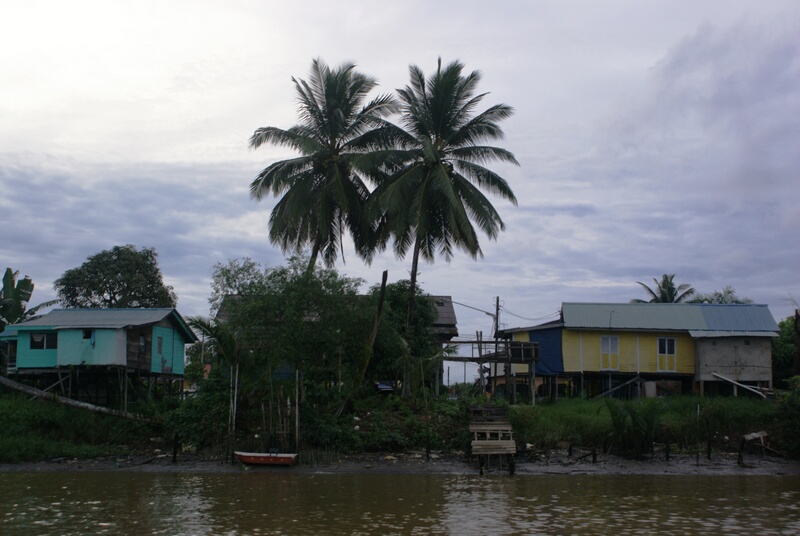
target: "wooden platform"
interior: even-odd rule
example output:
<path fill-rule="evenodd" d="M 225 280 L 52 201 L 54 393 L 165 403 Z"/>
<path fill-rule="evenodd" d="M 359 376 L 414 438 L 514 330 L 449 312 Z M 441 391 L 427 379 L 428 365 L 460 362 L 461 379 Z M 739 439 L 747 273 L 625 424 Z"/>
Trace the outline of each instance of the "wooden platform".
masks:
<path fill-rule="evenodd" d="M 516 443 L 513 437 L 513 429 L 509 422 L 479 422 L 469 424 L 469 430 L 472 436 L 472 451 L 473 455 L 486 454 L 516 454 Z"/>
<path fill-rule="evenodd" d="M 469 429 L 472 439 L 471 446 L 472 454 L 477 457 L 480 471 L 483 474 L 491 455 L 502 455 L 507 456 L 509 471 L 513 475 L 515 466 L 516 442 L 513 436 L 513 428 L 508 420 L 506 412 L 503 408 L 489 407 L 470 407 L 471 418 Z"/>

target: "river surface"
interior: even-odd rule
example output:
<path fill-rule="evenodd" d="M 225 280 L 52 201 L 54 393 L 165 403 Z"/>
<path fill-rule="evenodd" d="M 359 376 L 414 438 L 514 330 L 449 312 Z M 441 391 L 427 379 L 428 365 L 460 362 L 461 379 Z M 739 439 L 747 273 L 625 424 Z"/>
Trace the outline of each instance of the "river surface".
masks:
<path fill-rule="evenodd" d="M 83 472 L 0 473 L 0 531 L 1 535 L 76 534 L 370 534 L 618 534 L 800 534 L 800 476 L 562 475 L 482 476 L 474 475 L 298 474 L 254 471 L 240 474 L 206 474 Z"/>

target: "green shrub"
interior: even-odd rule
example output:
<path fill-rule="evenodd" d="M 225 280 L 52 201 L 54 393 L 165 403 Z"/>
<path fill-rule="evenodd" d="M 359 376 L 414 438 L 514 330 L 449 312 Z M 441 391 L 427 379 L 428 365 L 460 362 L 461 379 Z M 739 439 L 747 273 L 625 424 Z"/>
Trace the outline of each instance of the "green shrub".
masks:
<path fill-rule="evenodd" d="M 230 399 L 228 386 L 221 380 L 206 380 L 200 384 L 195 396 L 186 399 L 173 411 L 167 415 L 167 428 L 173 433 L 177 434 L 182 444 L 191 446 L 198 449 L 209 448 L 214 449 L 224 445 L 227 435 Z"/>
<path fill-rule="evenodd" d="M 782 451 L 788 455 L 796 458 L 800 458 L 800 376 L 795 376 L 788 379 L 789 390 L 780 394 L 777 405 L 776 412 L 777 423 L 775 430 L 778 446 Z"/>
<path fill-rule="evenodd" d="M 44 400 L 28 400 L 25 396 L 7 395 L 0 397 L 0 420 L 3 424 L 3 432 L 0 436 L 0 462 L 38 461 L 55 458 L 83 458 L 114 454 L 131 448 L 134 443 L 158 434 L 145 425 L 116 417 L 98 414 Z"/>

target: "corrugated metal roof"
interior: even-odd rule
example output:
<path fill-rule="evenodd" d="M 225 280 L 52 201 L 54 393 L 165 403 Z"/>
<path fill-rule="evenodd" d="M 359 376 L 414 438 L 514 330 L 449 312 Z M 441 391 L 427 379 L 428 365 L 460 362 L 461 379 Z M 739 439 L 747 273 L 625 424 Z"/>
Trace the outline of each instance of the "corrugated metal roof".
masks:
<path fill-rule="evenodd" d="M 706 305 L 701 308 L 708 330 L 731 331 L 778 331 L 779 329 L 774 319 L 765 305 Z"/>
<path fill-rule="evenodd" d="M 693 338 L 709 338 L 732 337 L 765 337 L 763 336 L 777 337 L 779 333 L 770 331 L 767 332 L 761 331 L 703 331 L 690 330 L 689 333 Z"/>
<path fill-rule="evenodd" d="M 55 309 L 44 315 L 35 319 L 15 325 L 16 329 L 31 327 L 49 327 L 55 329 L 119 329 L 131 326 L 138 326 L 155 324 L 172 315 L 189 341 L 197 340 L 194 334 L 187 326 L 175 309 L 167 308 L 121 308 L 119 309 Z"/>
<path fill-rule="evenodd" d="M 598 303 L 562 303 L 562 311 L 565 327 L 569 329 L 607 329 L 630 330 L 703 331 L 758 332 L 765 336 L 769 332 L 778 331 L 778 327 L 766 305 L 746 304 L 725 305 L 713 304 L 682 304 L 632 303 L 620 304 Z"/>
<path fill-rule="evenodd" d="M 431 296 L 434 302 L 436 317 L 434 321 L 433 330 L 439 335 L 458 336 L 457 325 L 457 320 L 451 296 Z"/>

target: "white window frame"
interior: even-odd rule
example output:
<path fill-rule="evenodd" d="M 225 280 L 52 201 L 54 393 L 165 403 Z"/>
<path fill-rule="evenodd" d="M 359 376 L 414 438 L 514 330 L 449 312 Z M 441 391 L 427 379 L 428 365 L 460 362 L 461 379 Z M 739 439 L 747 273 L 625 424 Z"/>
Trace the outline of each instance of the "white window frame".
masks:
<path fill-rule="evenodd" d="M 32 350 L 50 350 L 57 349 L 58 345 L 58 340 L 57 333 L 52 331 L 48 332 L 31 332 L 29 336 L 29 348 Z"/>
<path fill-rule="evenodd" d="M 601 336 L 600 347 L 600 370 L 607 370 L 620 371 L 620 361 L 619 338 L 618 336 L 603 335 L 605 336 Z"/>
<path fill-rule="evenodd" d="M 657 340 L 657 372 L 677 372 L 677 342 L 675 337 L 659 337 Z"/>

